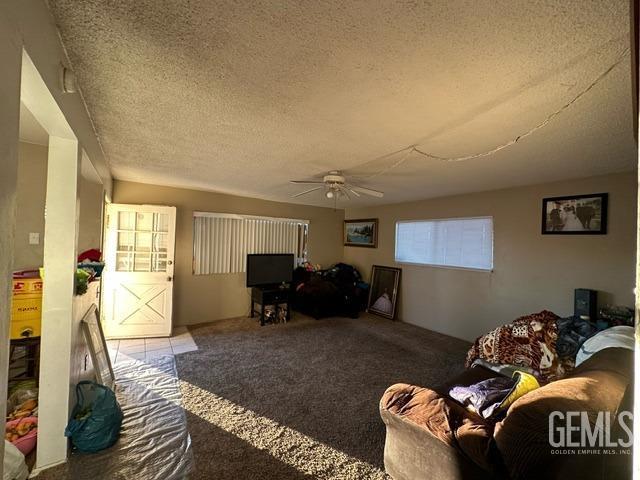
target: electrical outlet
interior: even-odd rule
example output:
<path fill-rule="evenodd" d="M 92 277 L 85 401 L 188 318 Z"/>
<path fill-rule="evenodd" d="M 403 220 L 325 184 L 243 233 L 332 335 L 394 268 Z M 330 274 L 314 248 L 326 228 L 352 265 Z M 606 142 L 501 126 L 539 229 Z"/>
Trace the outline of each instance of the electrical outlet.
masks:
<path fill-rule="evenodd" d="M 32 245 L 39 245 L 40 241 L 40 233 L 36 232 L 33 232 L 29 233 L 29 244 Z"/>

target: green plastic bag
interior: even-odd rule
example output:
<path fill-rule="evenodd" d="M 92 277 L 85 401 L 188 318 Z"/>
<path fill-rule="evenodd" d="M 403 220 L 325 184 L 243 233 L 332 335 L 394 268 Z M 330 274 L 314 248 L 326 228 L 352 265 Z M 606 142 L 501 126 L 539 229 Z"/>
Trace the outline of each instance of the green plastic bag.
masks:
<path fill-rule="evenodd" d="M 77 402 L 72 412 L 71 418 L 65 430 L 65 436 L 70 437 L 73 444 L 80 452 L 93 453 L 107 448 L 113 445 L 118 439 L 123 419 L 123 414 L 113 391 L 102 385 L 89 381 L 82 381 L 77 384 L 76 389 Z"/>

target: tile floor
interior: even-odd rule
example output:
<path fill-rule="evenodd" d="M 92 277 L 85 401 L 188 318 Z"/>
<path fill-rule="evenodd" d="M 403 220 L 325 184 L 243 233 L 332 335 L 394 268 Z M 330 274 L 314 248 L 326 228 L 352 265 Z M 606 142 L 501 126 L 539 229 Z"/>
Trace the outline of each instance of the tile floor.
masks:
<path fill-rule="evenodd" d="M 172 337 L 166 338 L 149 338 L 118 340 L 108 340 L 107 344 L 112 363 L 115 365 L 119 362 L 130 360 L 146 361 L 164 355 L 174 355 L 199 350 L 191 335 L 186 327 L 175 327 Z"/>

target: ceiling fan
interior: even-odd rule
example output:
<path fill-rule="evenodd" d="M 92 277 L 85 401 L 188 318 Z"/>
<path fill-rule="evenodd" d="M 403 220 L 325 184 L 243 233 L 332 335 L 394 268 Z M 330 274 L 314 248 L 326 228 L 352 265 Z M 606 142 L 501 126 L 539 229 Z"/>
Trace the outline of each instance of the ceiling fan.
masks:
<path fill-rule="evenodd" d="M 292 180 L 289 182 L 293 184 L 310 185 L 319 185 L 315 187 L 291 196 L 295 198 L 315 191 L 324 189 L 324 194 L 328 199 L 344 197 L 350 199 L 350 193 L 359 198 L 362 194 L 380 198 L 384 197 L 384 193 L 379 191 L 347 183 L 345 178 L 340 171 L 331 171 L 323 177 L 322 181 L 304 180 Z"/>

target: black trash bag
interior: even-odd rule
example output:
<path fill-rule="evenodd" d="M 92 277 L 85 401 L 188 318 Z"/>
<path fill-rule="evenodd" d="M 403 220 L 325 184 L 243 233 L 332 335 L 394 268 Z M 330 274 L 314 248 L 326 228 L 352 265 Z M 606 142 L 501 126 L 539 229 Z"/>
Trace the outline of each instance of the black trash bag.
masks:
<path fill-rule="evenodd" d="M 77 402 L 72 412 L 71 418 L 65 430 L 65 436 L 70 437 L 73 444 L 79 451 L 87 453 L 94 453 L 112 446 L 118 440 L 123 418 L 123 414 L 113 391 L 107 387 L 90 381 L 82 381 L 77 384 L 76 389 Z"/>

